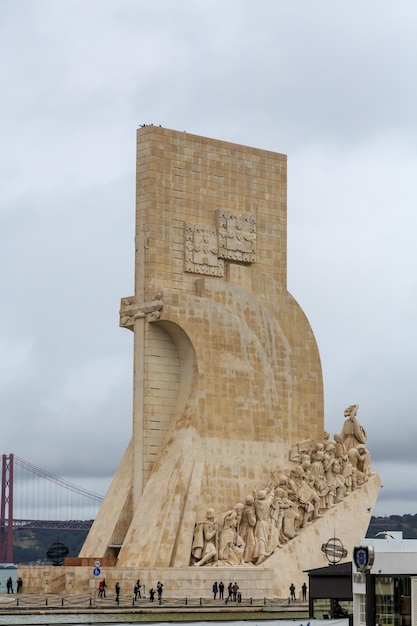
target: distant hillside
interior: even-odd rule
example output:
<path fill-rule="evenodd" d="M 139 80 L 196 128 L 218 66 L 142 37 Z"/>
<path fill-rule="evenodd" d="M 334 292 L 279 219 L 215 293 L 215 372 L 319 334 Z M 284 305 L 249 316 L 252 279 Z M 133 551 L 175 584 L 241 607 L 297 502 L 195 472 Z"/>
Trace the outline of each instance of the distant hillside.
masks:
<path fill-rule="evenodd" d="M 69 552 L 68 556 L 77 557 L 84 542 L 88 532 L 87 530 L 67 530 L 25 529 L 17 529 L 14 531 L 13 554 L 13 561 L 18 564 L 27 564 L 42 561 L 49 562 L 46 553 L 53 543 L 57 542 L 61 542 L 69 548 Z"/>
<path fill-rule="evenodd" d="M 375 537 L 379 532 L 403 531 L 403 539 L 417 539 L 417 515 L 406 514 L 402 516 L 394 515 L 387 517 L 376 517 L 372 516 L 366 535 L 366 537 L 371 538 Z"/>

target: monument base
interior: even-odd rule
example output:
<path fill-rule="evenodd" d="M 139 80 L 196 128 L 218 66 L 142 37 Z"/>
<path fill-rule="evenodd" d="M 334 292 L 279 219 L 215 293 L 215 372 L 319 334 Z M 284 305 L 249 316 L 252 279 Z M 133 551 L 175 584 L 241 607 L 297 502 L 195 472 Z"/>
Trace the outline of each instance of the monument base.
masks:
<path fill-rule="evenodd" d="M 99 581 L 105 578 L 107 586 L 107 596 L 111 597 L 115 595 L 114 588 L 117 581 L 121 586 L 121 596 L 132 597 L 135 583 L 139 578 L 142 584 L 142 593 L 149 597 L 149 590 L 153 587 L 156 591 L 157 581 L 164 582 L 164 596 L 168 598 L 185 598 L 189 599 L 212 598 L 212 583 L 222 581 L 225 585 L 225 599 L 227 595 L 226 588 L 230 582 L 238 582 L 240 592 L 244 598 L 274 598 L 274 571 L 270 568 L 240 567 L 213 567 L 157 568 L 153 569 L 106 567 L 102 567 L 99 578 L 94 576 L 94 563 L 90 566 L 66 566 L 60 567 L 24 566 L 18 567 L 18 575 L 22 577 L 25 593 L 50 593 L 75 594 L 90 593 L 91 597 L 97 595 Z"/>

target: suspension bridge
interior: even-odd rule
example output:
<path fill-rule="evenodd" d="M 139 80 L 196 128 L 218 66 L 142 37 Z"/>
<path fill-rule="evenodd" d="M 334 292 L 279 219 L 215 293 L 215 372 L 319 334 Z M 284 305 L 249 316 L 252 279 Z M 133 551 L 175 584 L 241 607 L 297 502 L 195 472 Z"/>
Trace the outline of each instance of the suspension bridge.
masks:
<path fill-rule="evenodd" d="M 13 563 L 13 531 L 19 528 L 32 529 L 30 528 L 84 530 L 89 529 L 102 501 L 103 497 L 60 478 L 24 460 L 13 454 L 2 454 L 2 461 L 1 500 L 0 507 L 0 562 Z"/>

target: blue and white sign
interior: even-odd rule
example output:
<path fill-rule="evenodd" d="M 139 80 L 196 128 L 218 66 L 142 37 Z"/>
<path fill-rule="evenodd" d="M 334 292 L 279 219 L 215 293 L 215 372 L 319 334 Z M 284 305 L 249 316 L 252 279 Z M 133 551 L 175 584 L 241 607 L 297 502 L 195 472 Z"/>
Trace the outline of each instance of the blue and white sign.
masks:
<path fill-rule="evenodd" d="M 93 571 L 94 576 L 97 577 L 100 575 L 101 571 L 102 570 L 98 567 L 95 567 Z"/>

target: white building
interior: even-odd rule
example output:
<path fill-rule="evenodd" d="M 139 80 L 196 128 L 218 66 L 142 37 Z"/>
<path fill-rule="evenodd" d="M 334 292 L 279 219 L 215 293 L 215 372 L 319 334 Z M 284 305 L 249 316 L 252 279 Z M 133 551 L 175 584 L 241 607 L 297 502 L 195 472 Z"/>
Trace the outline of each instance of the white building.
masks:
<path fill-rule="evenodd" d="M 404 540 L 401 532 L 393 532 L 389 531 L 374 538 L 368 538 L 361 540 L 361 546 L 373 547 L 374 553 L 374 560 L 368 573 L 359 573 L 353 563 L 353 600 L 354 622 L 355 626 L 417 626 L 417 540 Z"/>

